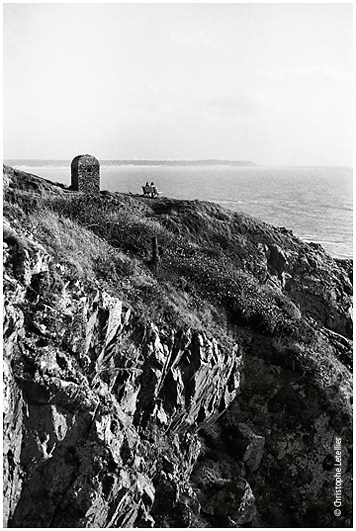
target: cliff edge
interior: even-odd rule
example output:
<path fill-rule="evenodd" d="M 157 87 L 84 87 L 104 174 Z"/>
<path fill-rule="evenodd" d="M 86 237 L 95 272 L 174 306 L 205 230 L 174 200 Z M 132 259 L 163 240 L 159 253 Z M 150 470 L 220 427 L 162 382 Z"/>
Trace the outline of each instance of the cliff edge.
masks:
<path fill-rule="evenodd" d="M 352 392 L 351 261 L 333 260 L 319 245 L 302 242 L 286 229 L 273 227 L 243 214 L 227 211 L 215 204 L 159 198 L 154 200 L 117 193 L 101 192 L 100 196 L 86 196 L 4 165 L 4 527 L 343 527 L 351 526 Z M 336 493 L 335 471 L 339 462 L 342 472 L 341 494 Z"/>

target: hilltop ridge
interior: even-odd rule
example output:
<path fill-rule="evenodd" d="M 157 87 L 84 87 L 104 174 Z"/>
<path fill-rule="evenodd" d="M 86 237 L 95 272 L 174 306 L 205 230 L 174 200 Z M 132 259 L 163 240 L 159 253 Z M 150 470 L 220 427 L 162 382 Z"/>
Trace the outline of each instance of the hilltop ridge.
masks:
<path fill-rule="evenodd" d="M 103 191 L 97 196 L 82 195 L 38 177 L 4 166 L 4 251 L 5 346 L 4 453 L 4 527 L 349 527 L 352 519 L 351 338 L 352 261 L 332 259 L 318 244 L 302 242 L 285 227 L 274 227 L 241 213 L 232 212 L 212 203 L 161 198 L 153 199 Z M 334 516 L 334 438 L 342 438 L 343 484 L 341 517 Z"/>

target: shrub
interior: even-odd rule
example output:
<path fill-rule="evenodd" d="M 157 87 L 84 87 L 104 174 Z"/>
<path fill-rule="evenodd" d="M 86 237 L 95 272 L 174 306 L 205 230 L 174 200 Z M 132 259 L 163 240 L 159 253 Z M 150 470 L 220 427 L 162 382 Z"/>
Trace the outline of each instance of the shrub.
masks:
<path fill-rule="evenodd" d="M 28 256 L 27 252 L 30 246 L 27 241 L 16 234 L 12 229 L 8 227 L 4 227 L 3 232 L 3 239 L 5 243 L 9 246 L 9 256 L 14 276 L 19 280 L 22 281 L 24 280 L 24 276 L 26 272 L 26 267 L 25 263 Z"/>

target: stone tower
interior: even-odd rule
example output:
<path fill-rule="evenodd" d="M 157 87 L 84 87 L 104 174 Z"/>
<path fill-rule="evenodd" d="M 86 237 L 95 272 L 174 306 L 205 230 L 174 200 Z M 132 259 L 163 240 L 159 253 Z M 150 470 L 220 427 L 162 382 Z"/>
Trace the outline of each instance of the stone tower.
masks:
<path fill-rule="evenodd" d="M 100 163 L 96 158 L 88 154 L 79 155 L 74 158 L 71 163 L 71 186 L 73 190 L 89 194 L 99 194 L 100 190 Z"/>

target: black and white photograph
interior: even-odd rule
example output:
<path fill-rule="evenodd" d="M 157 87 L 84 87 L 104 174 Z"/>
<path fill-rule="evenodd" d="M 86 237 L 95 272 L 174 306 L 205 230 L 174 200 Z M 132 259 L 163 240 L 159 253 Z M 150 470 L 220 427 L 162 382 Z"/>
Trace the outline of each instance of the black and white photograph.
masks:
<path fill-rule="evenodd" d="M 3 528 L 160 528 L 352 528 L 352 476 L 353 115 L 353 3 L 258 3 L 10 2 L 3 5 Z"/>

